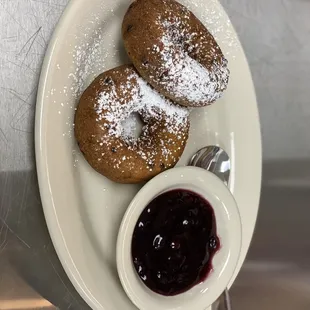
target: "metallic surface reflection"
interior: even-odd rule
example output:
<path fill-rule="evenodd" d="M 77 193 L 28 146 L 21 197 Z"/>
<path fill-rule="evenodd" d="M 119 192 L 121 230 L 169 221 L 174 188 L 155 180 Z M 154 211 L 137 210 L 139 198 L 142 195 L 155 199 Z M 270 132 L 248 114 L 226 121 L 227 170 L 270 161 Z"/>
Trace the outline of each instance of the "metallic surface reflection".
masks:
<path fill-rule="evenodd" d="M 239 310 L 310 310 L 310 238 L 310 226 L 309 222 L 310 210 L 310 160 L 300 160 L 298 161 L 273 161 L 265 163 L 261 204 L 257 225 L 252 244 L 245 264 L 231 290 L 233 308 Z"/>

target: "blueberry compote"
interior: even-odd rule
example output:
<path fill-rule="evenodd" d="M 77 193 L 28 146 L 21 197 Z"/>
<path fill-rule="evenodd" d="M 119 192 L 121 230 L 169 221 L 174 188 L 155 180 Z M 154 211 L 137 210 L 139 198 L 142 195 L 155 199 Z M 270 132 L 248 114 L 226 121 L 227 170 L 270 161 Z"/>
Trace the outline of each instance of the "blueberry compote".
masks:
<path fill-rule="evenodd" d="M 162 194 L 154 199 L 144 210 L 139 218 L 134 231 L 132 243 L 132 256 L 135 268 L 139 276 L 148 288 L 157 293 L 167 296 L 177 295 L 188 290 L 197 284 L 205 280 L 209 273 L 212 267 L 211 263 L 213 256 L 220 246 L 218 238 L 216 234 L 216 225 L 214 212 L 210 203 L 197 194 L 188 190 L 176 189 Z"/>

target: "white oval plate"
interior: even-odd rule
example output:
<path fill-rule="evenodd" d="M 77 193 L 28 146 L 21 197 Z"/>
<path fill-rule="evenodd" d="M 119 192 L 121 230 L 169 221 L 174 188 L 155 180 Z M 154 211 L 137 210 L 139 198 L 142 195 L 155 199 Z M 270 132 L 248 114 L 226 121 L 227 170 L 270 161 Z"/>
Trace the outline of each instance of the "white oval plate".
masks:
<path fill-rule="evenodd" d="M 70 279 L 80 294 L 93 309 L 118 310 L 136 309 L 124 292 L 117 276 L 115 255 L 117 232 L 124 213 L 131 200 L 139 189 L 137 185 L 122 185 L 111 182 L 92 170 L 80 154 L 73 135 L 73 119 L 78 97 L 96 75 L 101 72 L 128 61 L 123 49 L 120 31 L 123 16 L 130 3 L 126 0 L 75 0 L 70 2 L 56 29 L 48 49 L 42 71 L 38 94 L 36 117 L 36 152 L 38 176 L 44 211 L 50 234 L 59 257 Z M 237 37 L 224 10 L 216 0 L 189 0 L 181 2 L 187 5 L 201 20 L 215 36 L 229 61 L 231 76 L 229 86 L 223 98 L 210 107 L 194 110 L 191 116 L 191 134 L 185 151 L 178 165 L 185 165 L 192 154 L 205 145 L 218 144 L 228 152 L 232 161 L 230 188 L 239 206 L 242 223 L 242 250 L 236 275 L 242 265 L 252 237 L 258 210 L 261 176 L 261 142 L 258 113 L 254 88 L 246 59 Z"/>

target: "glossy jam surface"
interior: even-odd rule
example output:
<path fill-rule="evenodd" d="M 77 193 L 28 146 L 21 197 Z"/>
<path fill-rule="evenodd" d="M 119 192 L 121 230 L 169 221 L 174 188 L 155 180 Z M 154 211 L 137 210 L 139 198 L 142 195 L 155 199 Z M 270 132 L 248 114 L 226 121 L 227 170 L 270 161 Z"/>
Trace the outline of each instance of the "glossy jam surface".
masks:
<path fill-rule="evenodd" d="M 140 278 L 148 288 L 157 293 L 167 296 L 177 295 L 188 290 L 197 284 L 205 280 L 212 268 L 212 260 L 213 256 L 220 246 L 218 238 L 216 234 L 216 224 L 214 212 L 210 203 L 197 194 L 188 190 L 178 189 L 162 194 L 154 199 L 144 210 L 139 218 L 134 231 L 132 243 L 132 257 L 135 268 Z"/>

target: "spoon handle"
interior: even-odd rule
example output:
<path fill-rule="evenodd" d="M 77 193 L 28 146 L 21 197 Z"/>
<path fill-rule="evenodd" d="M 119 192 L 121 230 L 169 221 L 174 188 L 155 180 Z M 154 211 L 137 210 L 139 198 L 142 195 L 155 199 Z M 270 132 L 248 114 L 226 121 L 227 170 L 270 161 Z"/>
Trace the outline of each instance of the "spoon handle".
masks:
<path fill-rule="evenodd" d="M 225 308 L 223 309 L 228 310 L 232 310 L 232 307 L 229 293 L 227 289 L 224 292 L 224 306 Z"/>
<path fill-rule="evenodd" d="M 227 289 L 226 289 L 219 298 L 217 302 L 217 306 L 215 303 L 215 309 L 212 306 L 212 310 L 232 310 L 232 307 L 229 293 Z"/>

